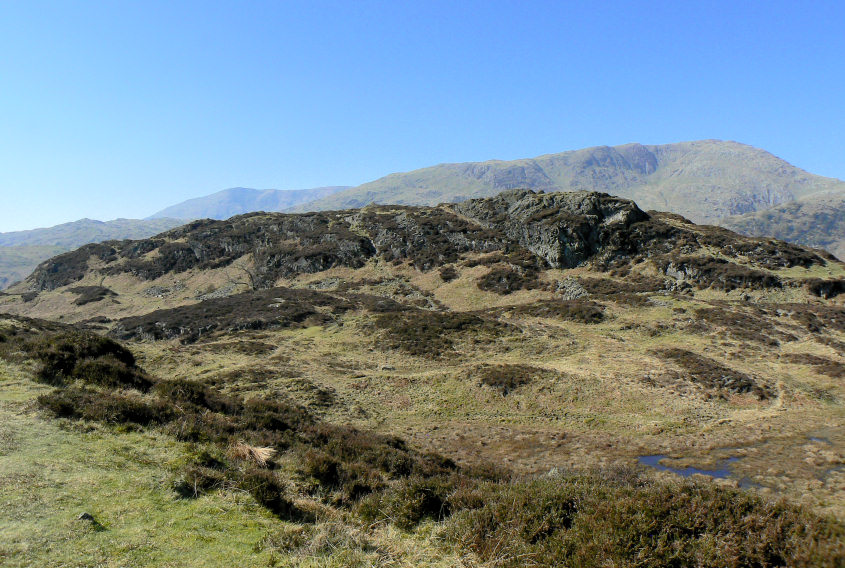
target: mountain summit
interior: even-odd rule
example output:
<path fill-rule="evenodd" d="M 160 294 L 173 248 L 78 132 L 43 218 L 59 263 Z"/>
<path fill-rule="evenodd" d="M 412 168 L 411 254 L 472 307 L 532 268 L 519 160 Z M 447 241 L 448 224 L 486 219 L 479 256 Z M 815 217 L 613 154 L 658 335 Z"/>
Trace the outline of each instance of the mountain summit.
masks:
<path fill-rule="evenodd" d="M 495 195 L 504 190 L 523 188 L 546 191 L 599 191 L 634 200 L 641 208 L 676 212 L 698 223 L 715 223 L 722 218 L 766 209 L 823 191 L 845 191 L 845 182 L 808 173 L 761 149 L 731 141 L 703 140 L 661 145 L 626 144 L 619 146 L 602 146 L 541 156 L 529 159 L 442 164 L 409 172 L 392 174 L 379 179 L 294 208 L 294 211 L 343 209 L 374 203 L 388 203 L 410 205 L 429 205 Z"/>

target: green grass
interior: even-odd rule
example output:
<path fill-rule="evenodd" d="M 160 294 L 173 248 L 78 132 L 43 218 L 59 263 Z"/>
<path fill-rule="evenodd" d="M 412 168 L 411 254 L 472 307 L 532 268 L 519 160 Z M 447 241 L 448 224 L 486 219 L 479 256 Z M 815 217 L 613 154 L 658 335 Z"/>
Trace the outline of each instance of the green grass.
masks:
<path fill-rule="evenodd" d="M 121 433 L 105 428 L 45 420 L 34 409 L 33 398 L 50 389 L 32 384 L 25 369 L 0 361 L 0 499 L 4 513 L 0 518 L 0 563 L 4 566 L 267 566 L 271 551 L 255 552 L 256 546 L 277 522 L 245 493 L 222 492 L 192 500 L 179 499 L 170 488 L 174 479 L 173 466 L 185 452 L 185 446 L 152 431 Z M 77 518 L 83 511 L 92 514 L 101 527 Z"/>

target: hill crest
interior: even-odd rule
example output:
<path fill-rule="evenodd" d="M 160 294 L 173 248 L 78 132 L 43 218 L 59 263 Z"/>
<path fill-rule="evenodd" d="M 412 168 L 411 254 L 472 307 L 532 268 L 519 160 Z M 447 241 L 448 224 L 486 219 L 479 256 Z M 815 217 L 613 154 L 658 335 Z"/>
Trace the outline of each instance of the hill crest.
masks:
<path fill-rule="evenodd" d="M 818 192 L 845 189 L 845 182 L 808 173 L 761 149 L 732 141 L 702 140 L 660 145 L 626 144 L 618 146 L 601 146 L 523 159 L 441 164 L 408 172 L 395 173 L 319 200 L 293 207 L 290 211 L 345 209 L 373 203 L 393 203 L 407 205 L 429 205 L 495 195 L 504 190 L 523 188 L 544 191 L 599 191 L 634 200 L 644 209 L 668 210 L 685 216 L 696 222 L 715 223 L 723 217 L 764 209 Z"/>

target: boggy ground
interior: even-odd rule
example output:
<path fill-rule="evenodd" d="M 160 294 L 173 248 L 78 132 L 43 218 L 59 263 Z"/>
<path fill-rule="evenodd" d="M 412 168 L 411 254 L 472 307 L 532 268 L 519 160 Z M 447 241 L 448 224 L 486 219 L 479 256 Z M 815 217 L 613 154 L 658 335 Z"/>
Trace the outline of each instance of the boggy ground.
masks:
<path fill-rule="evenodd" d="M 148 369 L 159 375 L 197 379 L 235 393 L 286 394 L 330 420 L 403 436 L 421 448 L 435 450 L 462 462 L 493 460 L 531 473 L 636 463 L 638 455 L 663 454 L 703 468 L 724 457 L 742 457 L 733 464 L 734 476 L 719 483 L 740 483 L 763 495 L 785 495 L 827 512 L 845 516 L 845 453 L 842 371 L 842 308 L 818 304 L 825 323 L 817 332 L 809 331 L 803 309 L 789 293 L 741 295 L 708 290 L 686 294 L 641 291 L 633 296 L 596 294 L 576 300 L 553 300 L 556 310 L 543 309 L 543 298 L 554 298 L 554 293 L 531 290 L 503 296 L 478 290 L 473 283 L 474 267 L 447 284 L 435 276 L 390 267 L 390 277 L 376 284 L 365 280 L 358 292 L 380 292 L 400 300 L 392 286 L 461 311 L 350 312 L 323 325 L 211 335 L 193 343 L 143 341 L 132 345 Z M 327 286 L 326 281 L 358 288 L 342 276 L 325 274 L 288 283 L 305 288 Z M 588 281 L 601 275 L 576 271 L 554 275 Z"/>
<path fill-rule="evenodd" d="M 148 373 L 125 347 L 92 333 L 34 320 L 4 318 L 0 327 L 0 377 L 2 381 L 0 447 L 0 494 L 6 504 L 0 558 L 9 566 L 161 566 L 286 565 L 309 566 L 476 566 L 569 565 L 838 566 L 845 558 L 845 526 L 810 510 L 709 483 L 659 480 L 627 467 L 557 469 L 541 476 L 523 475 L 487 459 L 455 461 L 443 455 L 423 451 L 397 437 L 347 425 L 338 427 L 318 410 L 334 407 L 337 398 L 325 389 L 281 392 L 269 385 L 228 393 L 221 386 L 239 385 L 234 371 L 223 381 L 181 379 L 176 372 L 165 379 Z M 484 385 L 506 396 L 554 373 L 540 367 L 486 364 L 477 371 Z M 245 356 L 269 350 L 266 336 L 245 341 L 236 350 Z"/>

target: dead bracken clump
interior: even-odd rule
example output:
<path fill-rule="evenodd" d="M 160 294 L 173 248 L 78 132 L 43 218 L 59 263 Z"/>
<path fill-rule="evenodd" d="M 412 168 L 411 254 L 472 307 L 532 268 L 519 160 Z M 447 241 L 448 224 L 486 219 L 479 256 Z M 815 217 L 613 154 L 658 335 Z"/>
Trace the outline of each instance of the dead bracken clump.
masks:
<path fill-rule="evenodd" d="M 231 456 L 235 459 L 254 462 L 258 465 L 263 467 L 267 466 L 268 461 L 276 455 L 277 451 L 271 447 L 263 447 L 248 445 L 243 440 L 239 440 L 231 446 L 229 451 Z"/>

